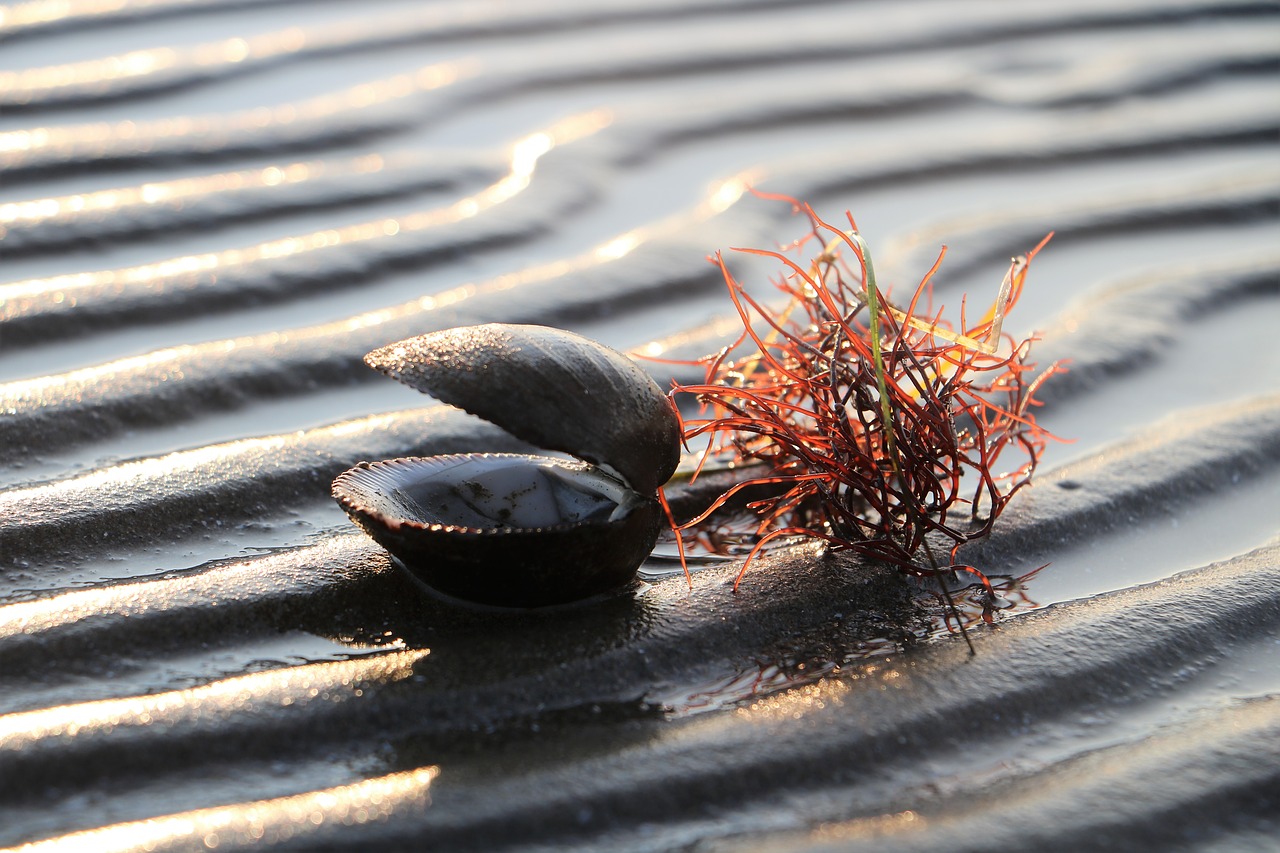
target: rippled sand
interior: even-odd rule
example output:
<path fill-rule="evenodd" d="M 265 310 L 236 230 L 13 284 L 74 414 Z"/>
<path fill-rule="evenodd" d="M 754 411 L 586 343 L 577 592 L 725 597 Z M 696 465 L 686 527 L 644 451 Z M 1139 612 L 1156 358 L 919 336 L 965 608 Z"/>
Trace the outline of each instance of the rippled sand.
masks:
<path fill-rule="evenodd" d="M 598 849 L 1259 849 L 1280 839 L 1280 468 L 1280 145 L 1280 10 L 1271 2 L 703 2 L 514 3 L 287 0 L 34 0 L 0 7 L 0 843 L 73 850 L 281 848 Z M 331 477 L 359 459 L 520 446 L 509 436 L 379 377 L 359 361 L 366 350 L 409 335 L 476 321 L 562 325 L 635 353 L 691 355 L 717 347 L 732 311 L 709 253 L 734 246 L 771 246 L 799 235 L 799 223 L 747 187 L 804 197 L 831 218 L 851 209 L 877 256 L 881 284 L 910 288 L 947 243 L 937 302 L 986 304 L 1009 260 L 1053 231 L 1008 330 L 1041 335 L 1036 361 L 1070 360 L 1071 372 L 1045 385 L 1041 423 L 1076 442 L 1052 446 L 1040 475 L 968 560 L 1010 578 L 1050 564 L 1019 588 L 994 626 L 973 631 L 977 657 L 946 633 L 901 649 L 902 588 L 883 569 L 825 563 L 802 550 L 754 567 L 736 595 L 733 565 L 698 571 L 692 587 L 654 567 L 637 593 L 552 613 L 476 613 L 428 597 L 401 576 L 327 496 Z M 733 269 L 766 297 L 768 267 L 737 256 Z"/>

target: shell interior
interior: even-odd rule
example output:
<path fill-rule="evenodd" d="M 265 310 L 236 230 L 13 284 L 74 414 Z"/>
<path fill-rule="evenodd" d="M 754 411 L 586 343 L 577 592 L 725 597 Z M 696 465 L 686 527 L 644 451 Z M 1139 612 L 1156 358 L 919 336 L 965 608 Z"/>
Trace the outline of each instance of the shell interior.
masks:
<path fill-rule="evenodd" d="M 550 457 L 514 454 L 462 454 L 449 456 L 399 459 L 359 466 L 335 482 L 335 495 L 395 530 L 403 525 L 491 531 L 545 529 L 594 521 L 605 522 L 624 516 L 641 497 L 622 481 L 587 463 Z"/>

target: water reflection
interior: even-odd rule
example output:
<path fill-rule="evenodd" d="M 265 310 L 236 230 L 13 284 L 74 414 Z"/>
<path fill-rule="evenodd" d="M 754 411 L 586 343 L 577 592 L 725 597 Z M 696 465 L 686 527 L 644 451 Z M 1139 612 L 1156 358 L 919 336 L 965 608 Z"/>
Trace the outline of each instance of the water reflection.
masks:
<path fill-rule="evenodd" d="M 1008 614 L 1034 609 L 1039 606 L 1029 595 L 1025 584 L 1034 573 L 1020 577 L 991 577 L 991 590 L 976 582 L 950 592 L 957 609 L 953 612 L 934 583 L 914 581 L 916 602 L 924 616 L 920 624 L 889 636 L 858 638 L 853 631 L 848 637 L 839 619 L 828 636 L 806 636 L 768 654 L 757 656 L 740 665 L 727 664 L 722 675 L 702 684 L 684 686 L 650 697 L 650 701 L 663 707 L 670 716 L 681 717 L 737 706 L 738 710 L 780 718 L 798 718 L 804 710 L 836 703 L 850 690 L 853 681 L 871 679 L 890 683 L 901 674 L 887 659 L 883 664 L 869 662 L 897 654 L 913 644 L 959 634 L 960 623 L 969 631 L 986 624 L 993 609 Z"/>
<path fill-rule="evenodd" d="M 946 579 L 945 591 L 934 578 L 902 578 L 909 587 L 918 619 L 916 623 L 887 625 L 883 636 L 869 636 L 864 613 L 834 613 L 834 620 L 742 661 L 729 661 L 708 681 L 693 685 L 683 684 L 649 698 L 672 716 L 681 717 L 735 706 L 783 714 L 777 707 L 816 706 L 848 691 L 848 681 L 874 676 L 881 679 L 897 678 L 893 670 L 867 661 L 891 656 L 919 643 L 955 636 L 995 622 L 1000 616 L 1030 611 L 1042 605 L 1030 595 L 1029 585 L 1041 568 L 1019 576 L 1005 575 L 988 576 L 990 587 L 961 573 Z M 744 560 L 758 541 L 752 515 L 740 512 L 721 512 L 685 535 L 690 571 Z M 668 535 L 656 555 L 642 568 L 641 577 L 655 581 L 680 573 L 672 535 Z M 796 547 L 805 541 L 794 537 L 773 541 L 763 552 L 777 552 Z"/>

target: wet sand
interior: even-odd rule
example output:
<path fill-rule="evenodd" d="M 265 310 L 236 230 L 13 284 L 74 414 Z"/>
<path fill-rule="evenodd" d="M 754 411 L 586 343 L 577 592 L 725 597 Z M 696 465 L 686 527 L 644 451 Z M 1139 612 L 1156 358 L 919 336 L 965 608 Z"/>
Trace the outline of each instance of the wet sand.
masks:
<path fill-rule="evenodd" d="M 423 3 L 163 2 L 9 6 L 0 21 L 0 844 L 47 849 L 408 848 L 477 849 L 1255 849 L 1279 838 L 1280 360 L 1272 340 L 1280 301 L 1279 15 L 1269 3 L 645 3 Z M 628 351 L 687 353 L 715 348 L 733 311 L 707 254 L 734 246 L 771 246 L 799 235 L 800 224 L 746 187 L 803 197 L 832 219 L 851 209 L 877 257 L 880 283 L 909 289 L 947 244 L 937 302 L 986 304 L 1009 260 L 1054 229 L 1008 331 L 1041 334 L 1034 360 L 1070 359 L 1071 372 L 1045 385 L 1041 423 L 1074 443 L 1052 445 L 1035 482 L 966 559 L 1005 579 L 1049 566 L 1016 588 L 992 626 L 974 626 L 975 658 L 959 638 L 937 630 L 892 570 L 797 549 L 769 557 L 733 593 L 734 563 L 679 576 L 655 562 L 636 586 L 587 605 L 533 613 L 480 612 L 432 597 L 406 579 L 327 497 L 331 477 L 360 459 L 522 447 L 504 432 L 441 406 L 365 368 L 362 353 L 401 337 L 470 322 L 535 322 L 569 328 Z M 733 270 L 766 297 L 768 266 L 735 256 Z"/>

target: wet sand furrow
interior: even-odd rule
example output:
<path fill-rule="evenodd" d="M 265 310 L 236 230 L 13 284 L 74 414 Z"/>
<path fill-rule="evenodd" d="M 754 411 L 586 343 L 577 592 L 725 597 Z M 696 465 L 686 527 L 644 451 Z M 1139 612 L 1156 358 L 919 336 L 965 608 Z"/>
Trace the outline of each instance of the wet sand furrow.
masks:
<path fill-rule="evenodd" d="M 230 561 L 172 575 L 67 592 L 53 598 L 10 604 L 0 609 L 0 655 L 12 684 L 24 682 L 32 689 L 23 696 L 11 693 L 3 712 L 53 707 L 39 699 L 40 692 L 78 684 L 107 669 L 120 676 L 145 670 L 173 655 L 183 656 L 193 649 L 211 650 L 305 626 L 322 635 L 339 632 L 349 619 L 339 614 L 351 603 L 367 600 L 376 611 L 376 595 L 387 595 L 388 602 L 411 590 L 415 600 L 422 594 L 401 577 L 381 548 L 355 529 L 328 536 L 322 544 L 292 548 L 280 554 Z M 132 694 L 128 688 L 101 683 L 91 699 L 124 698 Z M 355 654 L 368 649 L 352 648 Z"/>
<path fill-rule="evenodd" d="M 1026 851 L 1169 849 L 1224 842 L 1227 849 L 1265 849 L 1272 794 L 1280 780 L 1276 699 L 1265 699 L 1206 712 L 1193 723 L 1153 730 L 1149 735 L 1029 769 L 1016 759 L 995 767 L 982 752 L 1000 754 L 999 734 L 986 743 L 968 745 L 970 771 L 946 776 L 923 798 L 897 779 L 877 790 L 853 780 L 828 791 L 799 791 L 806 804 L 799 809 L 811 830 L 784 809 L 758 804 L 752 814 L 738 814 L 734 831 L 723 834 L 681 824 L 661 830 L 655 844 L 633 847 L 617 835 L 583 840 L 587 847 L 609 843 L 612 849 L 653 849 L 685 832 L 713 836 L 701 845 L 710 851 L 747 850 L 769 853 L 871 849 L 886 851 Z M 930 759 L 955 760 L 948 743 L 926 753 Z M 978 767 L 986 770 L 979 781 L 971 781 Z M 582 849 L 572 843 L 560 849 Z"/>
<path fill-rule="evenodd" d="M 1206 496 L 1234 490 L 1277 469 L 1273 459 L 1280 458 L 1280 396 L 1271 395 L 1230 405 L 1180 411 L 1154 424 L 1130 440 L 1108 446 L 1092 456 L 1048 471 L 1001 516 L 997 534 L 962 548 L 958 559 L 978 565 L 1030 570 L 1045 563 L 1056 550 L 1123 533 L 1160 513 L 1203 502 Z"/>
<path fill-rule="evenodd" d="M 1204 346 L 1207 342 L 1192 340 L 1193 320 L 1232 304 L 1274 305 L 1280 291 L 1280 255 L 1267 251 L 1223 263 L 1208 262 L 1101 283 L 1082 295 L 1047 325 L 1035 353 L 1041 365 L 1068 359 L 1069 371 L 1044 385 L 1039 397 L 1047 407 L 1058 405 L 1124 375 L 1138 372 L 1160 357 L 1160 353 L 1176 346 Z M 1274 388 L 1262 382 L 1260 388 Z"/>
<path fill-rule="evenodd" d="M 937 150 L 927 157 L 902 156 L 902 146 L 897 146 L 897 156 L 882 162 L 879 157 L 893 153 L 873 148 L 866 153 L 874 156 L 874 168 L 859 168 L 845 155 L 831 152 L 773 164 L 775 171 L 789 176 L 798 185 L 814 194 L 843 197 L 860 190 L 920 186 L 960 175 L 996 174 L 1014 169 L 1078 167 L 1086 168 L 1091 164 L 1120 161 L 1132 157 L 1148 157 L 1207 149 L 1229 150 L 1232 146 L 1255 146 L 1273 139 L 1280 127 L 1276 116 L 1254 116 L 1254 120 L 1225 123 L 1222 127 L 1184 125 L 1176 128 L 1162 110 L 1140 117 L 1140 125 L 1092 127 L 1085 132 L 1072 128 L 1070 121 L 1046 133 L 1010 136 L 985 134 L 989 149 L 971 154 L 962 147 Z"/>
<path fill-rule="evenodd" d="M 125 26 L 147 21 L 176 17 L 189 17 L 197 20 L 204 15 L 224 10 L 248 7 L 302 5 L 316 0 L 126 0 L 77 0 L 72 4 L 57 0 L 34 0 L 11 12 L 0 26 L 0 40 L 56 37 L 92 28 Z"/>
<path fill-rule="evenodd" d="M 0 73 L 0 105 L 9 110 L 47 110 L 166 94 L 266 71 L 281 64 L 363 54 L 412 45 L 538 36 L 544 38 L 601 30 L 654 20 L 685 24 L 660 45 L 649 45 L 649 52 L 661 61 L 641 63 L 624 51 L 612 50 L 613 68 L 553 71 L 524 68 L 512 88 L 666 75 L 732 71 L 738 68 L 988 45 L 1043 36 L 1122 27 L 1175 26 L 1189 17 L 1265 16 L 1274 11 L 1263 3 L 1147 3 L 1077 3 L 1056 8 L 1041 3 L 1034 14 L 1010 17 L 995 3 L 970 3 L 962 18 L 944 18 L 947 27 L 919 27 L 920 18 L 901 15 L 883 20 L 873 33 L 838 25 L 849 19 L 839 10 L 827 11 L 828 4 L 790 4 L 787 24 L 797 33 L 785 43 L 749 31 L 726 43 L 709 43 L 703 30 L 718 27 L 729 10 L 723 2 L 662 4 L 588 10 L 577 4 L 544 4 L 540 9 L 509 9 L 499 17 L 480 7 L 447 6 L 421 11 L 403 9 L 394 22 L 365 18 L 319 27 L 299 27 L 195 45 L 184 51 L 161 47 L 63 65 Z M 1183 72 L 1211 73 L 1192 51 L 1181 59 Z M 733 4 L 732 14 L 739 15 L 778 7 L 776 3 Z M 1223 66 L 1255 71 L 1256 63 L 1244 61 L 1248 51 L 1236 51 L 1236 59 Z M 816 5 L 817 14 L 807 15 L 804 5 Z"/>
<path fill-rule="evenodd" d="M 953 826 L 935 820 L 931 838 L 903 838 L 902 849 L 926 850 L 945 838 L 970 837 L 969 850 L 1024 850 L 1029 842 L 1043 849 L 1089 847 L 1103 837 L 1111 849 L 1226 841 L 1236 832 L 1258 831 L 1269 819 L 1275 805 L 1272 793 L 1280 787 L 1280 710 L 1274 697 L 1228 707 L 1183 727 L 1056 766 L 1039 778 L 1018 779 L 1004 791 L 993 791 L 975 804 L 963 797 L 943 816 L 955 819 Z M 1018 827 L 1000 826 L 988 833 L 991 821 L 973 821 L 975 806 L 990 812 L 1015 807 L 1023 820 Z"/>
<path fill-rule="evenodd" d="M 103 552 L 139 545 L 179 541 L 206 531 L 210 523 L 232 525 L 279 515 L 284 510 L 328 500 L 330 482 L 340 472 L 362 460 L 462 452 L 522 452 L 530 448 L 499 429 L 454 409 L 439 406 L 429 409 L 358 418 L 328 427 L 209 446 L 113 467 L 54 484 L 0 491 L 0 513 L 10 521 L 0 532 L 0 549 L 6 555 L 0 569 L 25 568 L 48 561 L 75 565 L 78 554 Z"/>
<path fill-rule="evenodd" d="M 1050 209 L 1040 206 L 1016 206 L 922 226 L 904 238 L 888 241 L 876 260 L 884 268 L 927 270 L 936 258 L 941 245 L 962 249 L 963 257 L 958 261 L 951 257 L 944 262 L 947 276 L 954 279 L 999 269 L 1001 263 L 1007 263 L 1012 247 L 1036 245 L 1047 233 L 1054 232 L 1054 246 L 1070 242 L 1124 237 L 1152 231 L 1172 231 L 1235 223 L 1265 222 L 1280 219 L 1280 171 L 1262 167 L 1191 176 L 1183 184 L 1165 187 L 1149 187 L 1123 192 L 1100 192 L 1081 204 L 1057 203 Z"/>
<path fill-rule="evenodd" d="M 146 121 L 100 122 L 70 126 L 38 127 L 0 133 L 0 164 L 10 185 L 77 171 L 98 171 L 165 162 L 200 161 L 232 155 L 288 152 L 284 156 L 392 134 L 418 125 L 431 116 L 447 111 L 451 104 L 431 101 L 429 94 L 440 89 L 449 90 L 469 69 L 448 63 L 422 67 L 418 71 L 359 85 L 306 100 L 218 115 L 182 116 Z"/>
<path fill-rule="evenodd" d="M 265 846 L 317 850 L 340 832 L 340 828 L 376 824 L 397 815 L 416 813 L 430 807 L 430 785 L 438 774 L 438 767 L 424 767 L 319 789 L 313 788 L 317 780 L 297 791 L 272 791 L 270 798 L 249 802 L 240 797 L 224 805 L 121 824 L 118 814 L 89 829 L 67 836 L 56 837 L 21 847 L 21 853 L 63 853 L 70 849 L 92 850 L 96 853 L 131 853 L 141 846 L 149 853 L 197 849 L 193 845 L 231 849 L 250 849 Z M 322 765 L 313 769 L 316 775 L 336 775 L 331 767 Z M 30 812 L 18 816 L 24 823 L 33 820 Z M 75 817 L 81 817 L 87 809 L 79 809 Z M 270 771 L 258 769 L 259 777 Z M 35 838 L 47 835 L 36 830 Z"/>
<path fill-rule="evenodd" d="M 496 182 L 508 168 L 499 152 L 433 151 L 430 155 L 404 150 L 392 153 L 369 155 L 352 159 L 300 161 L 257 169 L 224 172 L 148 183 L 68 196 L 43 198 L 0 205 L 0 226 L 3 230 L 0 258 L 27 256 L 80 248 L 115 246 L 159 236 L 181 234 L 267 220 L 302 210 L 328 209 L 425 192 L 437 192 Z"/>

